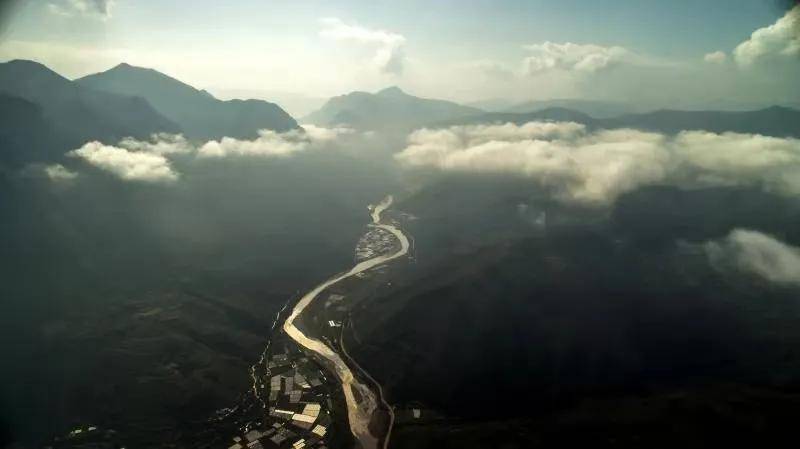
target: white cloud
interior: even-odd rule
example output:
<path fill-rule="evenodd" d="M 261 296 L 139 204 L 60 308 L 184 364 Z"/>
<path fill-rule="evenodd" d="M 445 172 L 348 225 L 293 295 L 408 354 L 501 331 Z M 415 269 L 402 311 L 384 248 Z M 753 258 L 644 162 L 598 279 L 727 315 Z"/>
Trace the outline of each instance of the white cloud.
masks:
<path fill-rule="evenodd" d="M 738 229 L 733 231 L 725 238 L 717 241 L 707 242 L 704 246 L 706 253 L 713 265 L 720 269 L 731 267 L 749 273 L 754 274 L 772 282 L 787 284 L 800 284 L 800 248 L 789 245 L 769 235 L 751 230 Z"/>
<path fill-rule="evenodd" d="M 200 158 L 220 158 L 232 156 L 271 157 L 286 157 L 302 151 L 316 150 L 333 146 L 336 140 L 355 132 L 348 128 L 325 128 L 312 125 L 304 125 L 302 130 L 294 130 L 282 133 L 269 130 L 260 130 L 258 138 L 251 140 L 242 140 L 226 137 L 196 146 L 180 135 L 161 133 L 152 135 L 150 141 L 141 141 L 130 137 L 122 139 L 117 145 L 106 145 L 100 142 L 89 142 L 67 154 L 72 157 L 78 157 L 99 168 L 110 172 L 125 180 L 149 182 L 171 182 L 179 179 L 179 174 L 173 169 L 169 158 L 181 155 L 191 155 Z"/>
<path fill-rule="evenodd" d="M 324 144 L 332 142 L 343 135 L 352 133 L 352 130 L 345 128 L 324 128 L 311 125 L 304 125 L 305 132 L 296 130 L 280 133 L 268 130 L 260 130 L 258 139 L 250 140 L 242 140 L 226 137 L 218 141 L 210 141 L 201 146 L 197 151 L 198 157 L 209 158 L 217 158 L 229 156 L 256 156 L 277 157 L 286 156 L 311 149 L 318 148 Z"/>
<path fill-rule="evenodd" d="M 105 20 L 111 17 L 113 8 L 116 0 L 61 0 L 63 1 L 48 3 L 47 7 L 49 11 L 54 14 L 65 16 L 73 16 L 77 15 L 97 18 Z"/>
<path fill-rule="evenodd" d="M 403 73 L 406 58 L 404 48 L 406 41 L 405 37 L 399 34 L 387 31 L 367 28 L 359 25 L 345 23 L 337 18 L 324 18 L 319 21 L 324 26 L 319 35 L 324 38 L 338 41 L 351 42 L 373 48 L 375 52 L 372 62 L 375 67 L 382 72 L 398 75 Z"/>
<path fill-rule="evenodd" d="M 141 141 L 128 137 L 119 142 L 120 147 L 133 151 L 147 152 L 160 155 L 179 154 L 184 154 L 192 152 L 194 148 L 182 134 L 157 133 L 151 136 L 151 141 Z"/>
<path fill-rule="evenodd" d="M 714 51 L 716 52 L 709 53 L 704 56 L 704 61 L 708 63 L 715 64 L 723 64 L 727 59 L 727 54 L 722 51 Z"/>
<path fill-rule="evenodd" d="M 49 179 L 55 182 L 65 181 L 69 181 L 75 179 L 78 175 L 78 174 L 69 170 L 60 164 L 53 164 L 51 165 L 47 165 L 43 167 L 44 172 Z"/>
<path fill-rule="evenodd" d="M 549 41 L 539 44 L 528 45 L 524 47 L 531 54 L 523 59 L 523 69 L 524 73 L 532 75 L 547 71 L 560 69 L 561 70 L 592 73 L 605 69 L 624 61 L 630 56 L 630 52 L 623 47 L 615 46 L 608 47 L 593 44 L 555 43 Z"/>
<path fill-rule="evenodd" d="M 572 123 L 541 123 L 533 122 L 520 126 L 512 124 L 460 126 L 445 129 L 417 130 L 409 138 L 407 147 L 394 157 L 404 166 L 451 171 L 513 174 L 529 177 L 551 191 L 561 200 L 603 205 L 612 203 L 619 195 L 646 185 L 671 184 L 686 187 L 714 185 L 748 185 L 787 195 L 800 195 L 800 140 L 731 133 L 718 134 L 701 131 L 683 132 L 674 137 L 628 129 L 604 130 L 589 133 L 583 125 Z"/>
<path fill-rule="evenodd" d="M 737 46 L 733 53 L 737 63 L 744 66 L 748 66 L 765 57 L 800 57 L 800 6 L 795 6 L 774 24 L 754 31 L 748 40 Z"/>
<path fill-rule="evenodd" d="M 583 126 L 575 123 L 538 123 L 534 122 L 519 126 L 513 124 L 465 126 L 439 130 L 419 130 L 409 137 L 409 146 L 395 157 L 404 165 L 414 167 L 434 167 L 441 170 L 516 174 L 531 177 L 545 187 L 553 190 L 556 196 L 565 200 L 595 203 L 608 203 L 621 193 L 642 184 L 655 182 L 665 177 L 668 155 L 663 148 L 664 137 L 658 134 L 629 130 L 618 130 L 587 133 Z"/>
<path fill-rule="evenodd" d="M 671 143 L 674 160 L 682 164 L 679 174 L 685 178 L 689 175 L 695 184 L 726 185 L 755 185 L 770 191 L 790 195 L 800 195 L 800 140 L 789 138 L 780 138 L 749 134 L 731 133 L 718 134 L 704 131 L 681 132 Z"/>
<path fill-rule="evenodd" d="M 88 163 L 101 169 L 110 172 L 124 180 L 130 181 L 153 182 L 174 182 L 180 177 L 172 168 L 170 163 L 164 155 L 140 151 L 134 151 L 124 148 L 107 145 L 95 141 L 84 144 L 81 148 L 69 152 L 68 156 L 80 158 Z"/>

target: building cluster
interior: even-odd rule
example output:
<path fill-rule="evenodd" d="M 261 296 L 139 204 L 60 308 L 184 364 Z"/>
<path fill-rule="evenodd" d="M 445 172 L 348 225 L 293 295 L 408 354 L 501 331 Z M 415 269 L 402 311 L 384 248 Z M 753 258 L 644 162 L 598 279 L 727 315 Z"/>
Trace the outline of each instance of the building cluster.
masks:
<path fill-rule="evenodd" d="M 237 436 L 229 449 L 268 449 L 272 448 L 291 449 L 299 449 L 308 448 L 323 449 L 327 448 L 326 440 L 332 420 L 330 413 L 333 404 L 325 387 L 325 377 L 316 365 L 307 357 L 298 351 L 291 351 L 284 348 L 283 352 L 273 354 L 267 362 L 269 386 L 267 424 L 250 430 L 242 436 Z"/>
<path fill-rule="evenodd" d="M 367 260 L 376 256 L 390 252 L 397 243 L 397 240 L 391 233 L 379 228 L 373 228 L 363 236 L 357 243 L 355 251 L 355 257 L 357 261 Z"/>

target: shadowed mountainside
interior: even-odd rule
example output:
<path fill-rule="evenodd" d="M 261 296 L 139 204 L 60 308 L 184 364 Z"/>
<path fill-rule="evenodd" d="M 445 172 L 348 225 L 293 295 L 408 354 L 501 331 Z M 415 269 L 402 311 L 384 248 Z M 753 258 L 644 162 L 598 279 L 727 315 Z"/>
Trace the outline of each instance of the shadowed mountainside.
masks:
<path fill-rule="evenodd" d="M 147 138 L 150 134 L 158 132 L 181 132 L 180 127 L 153 109 L 147 101 L 139 97 L 97 91 L 83 87 L 65 78 L 41 64 L 31 61 L 16 60 L 0 64 L 0 88 L 3 119 L 0 123 L 0 135 L 13 145 L 3 153 L 16 153 L 9 159 L 17 161 L 41 160 L 44 156 L 59 155 L 90 140 L 114 141 L 126 137 Z"/>
<path fill-rule="evenodd" d="M 158 111 L 180 125 L 187 138 L 204 140 L 219 139 L 225 136 L 244 139 L 256 138 L 260 129 L 268 129 L 281 132 L 299 128 L 294 119 L 276 104 L 260 100 L 218 100 L 206 91 L 200 90 L 152 69 L 137 67 L 123 63 L 107 71 L 87 76 L 76 80 L 78 85 L 97 90 L 141 97 L 147 100 Z"/>
<path fill-rule="evenodd" d="M 551 108 L 529 113 L 490 113 L 434 123 L 429 126 L 434 127 L 498 123 L 509 123 L 522 124 L 533 121 L 570 121 L 583 124 L 592 129 L 629 128 L 673 134 L 686 130 L 704 130 L 717 133 L 728 132 L 759 134 L 780 137 L 800 137 L 800 110 L 779 106 L 772 107 L 753 111 L 694 111 L 662 110 L 640 114 L 631 114 L 613 118 L 598 119 L 584 113 L 565 108 Z"/>

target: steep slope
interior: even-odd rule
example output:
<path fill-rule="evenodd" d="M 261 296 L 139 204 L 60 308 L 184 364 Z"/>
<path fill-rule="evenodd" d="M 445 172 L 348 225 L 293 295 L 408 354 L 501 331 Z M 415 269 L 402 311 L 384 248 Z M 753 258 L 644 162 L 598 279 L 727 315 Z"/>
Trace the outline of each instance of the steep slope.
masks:
<path fill-rule="evenodd" d="M 561 447 L 563 439 L 585 444 L 599 433 L 608 447 L 660 446 L 667 429 L 677 424 L 684 431 L 670 447 L 689 447 L 691 442 L 750 436 L 755 440 L 769 437 L 772 431 L 792 431 L 778 413 L 763 415 L 763 409 L 797 408 L 796 384 L 800 370 L 785 354 L 800 347 L 800 335 L 789 314 L 797 312 L 796 290 L 771 286 L 745 276 L 726 276 L 715 270 L 702 253 L 687 250 L 684 242 L 715 238 L 740 225 L 765 230 L 797 243 L 800 207 L 791 199 L 751 190 L 723 188 L 687 191 L 662 187 L 638 191 L 623 198 L 610 215 L 598 212 L 593 222 L 578 210 L 568 210 L 537 193 L 531 182 L 500 177 L 459 176 L 426 187 L 398 202 L 397 209 L 417 217 L 403 224 L 415 240 L 416 261 L 405 266 L 392 267 L 392 282 L 352 316 L 352 335 L 346 341 L 351 355 L 380 383 L 390 400 L 398 406 L 393 448 Z M 757 410 L 764 418 L 755 428 L 733 424 L 742 416 L 727 405 L 734 396 L 741 409 Z M 475 430 L 467 439 L 463 425 L 501 426 L 487 439 L 487 429 Z M 531 222 L 531 211 L 546 211 L 546 223 Z M 612 444 L 631 435 L 641 439 L 630 444 Z M 458 430 L 436 434 L 444 421 Z M 411 407 L 423 410 L 421 419 L 411 419 Z M 573 435 L 578 422 L 587 435 Z M 538 446 L 544 438 L 558 443 Z M 778 382 L 771 373 L 782 373 Z"/>
<path fill-rule="evenodd" d="M 152 104 L 155 109 L 180 125 L 187 137 L 195 139 L 218 139 L 225 136 L 240 138 L 255 138 L 261 128 L 282 131 L 298 128 L 295 120 L 275 104 L 259 100 L 240 100 L 220 101 L 207 92 L 195 88 L 152 69 L 136 67 L 123 63 L 107 71 L 87 76 L 76 80 L 77 84 L 97 90 L 142 97 Z"/>
<path fill-rule="evenodd" d="M 0 94 L 0 165 L 11 166 L 19 166 L 30 160 L 44 160 L 48 159 L 47 151 L 52 139 L 51 130 L 43 117 L 41 108 L 36 104 L 21 98 L 8 95 Z"/>
<path fill-rule="evenodd" d="M 412 129 L 428 123 L 478 115 L 484 112 L 479 109 L 460 105 L 449 101 L 419 98 L 406 93 L 397 87 L 390 87 L 374 94 L 365 92 L 353 92 L 349 94 L 332 98 L 319 110 L 306 117 L 304 121 L 315 124 L 326 126 L 342 125 L 365 130 L 403 130 Z"/>
<path fill-rule="evenodd" d="M 144 138 L 155 132 L 180 132 L 180 127 L 157 112 L 142 98 L 100 92 L 84 88 L 63 77 L 41 64 L 31 61 L 15 60 L 0 64 L 0 93 L 20 98 L 37 105 L 41 110 L 41 117 L 57 138 L 53 143 L 61 153 L 92 139 L 112 141 L 128 136 Z M 36 126 L 29 123 L 24 126 Z"/>

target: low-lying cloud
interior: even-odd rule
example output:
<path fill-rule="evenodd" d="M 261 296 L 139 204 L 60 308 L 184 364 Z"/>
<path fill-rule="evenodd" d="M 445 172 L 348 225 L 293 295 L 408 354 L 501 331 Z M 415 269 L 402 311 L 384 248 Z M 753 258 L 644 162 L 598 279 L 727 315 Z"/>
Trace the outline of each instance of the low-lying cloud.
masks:
<path fill-rule="evenodd" d="M 128 137 L 119 142 L 119 146 L 128 150 L 134 151 L 145 152 L 161 155 L 178 154 L 185 154 L 194 151 L 194 147 L 191 144 L 184 136 L 180 134 L 159 133 L 152 136 L 150 141 L 141 141 Z"/>
<path fill-rule="evenodd" d="M 419 130 L 409 136 L 407 147 L 394 157 L 405 167 L 428 168 L 444 171 L 507 174 L 527 177 L 553 192 L 556 197 L 564 201 L 608 205 L 620 195 L 646 185 L 669 184 L 686 187 L 732 185 L 749 185 L 784 194 L 800 195 L 800 140 L 731 133 L 718 134 L 702 131 L 686 131 L 672 137 L 657 133 L 626 129 L 588 131 L 583 125 L 568 122 L 546 123 L 532 122 L 520 126 L 514 124 L 457 126 L 445 129 Z"/>
<path fill-rule="evenodd" d="M 631 53 L 624 48 L 617 46 L 604 46 L 592 44 L 554 43 L 549 41 L 539 44 L 534 44 L 523 47 L 531 54 L 523 59 L 523 70 L 525 74 L 532 75 L 556 69 L 570 71 L 592 73 L 608 68 L 625 60 Z"/>
<path fill-rule="evenodd" d="M 61 164 L 51 164 L 43 167 L 44 172 L 47 177 L 51 180 L 55 182 L 69 181 L 77 178 L 78 174 L 75 172 L 69 170 Z"/>
<path fill-rule="evenodd" d="M 375 53 L 372 62 L 375 67 L 381 72 L 398 75 L 404 71 L 405 61 L 405 53 L 404 49 L 406 41 L 405 37 L 396 33 L 377 29 L 373 29 L 354 24 L 347 24 L 337 18 L 325 18 L 320 20 L 323 27 L 319 34 L 324 38 L 344 42 L 349 42 L 374 48 Z"/>
<path fill-rule="evenodd" d="M 259 137 L 253 140 L 242 140 L 226 137 L 218 141 L 210 141 L 199 147 L 197 151 L 198 157 L 209 158 L 216 158 L 230 156 L 254 156 L 281 157 L 319 147 L 334 140 L 343 135 L 353 133 L 349 128 L 324 128 L 311 125 L 304 125 L 305 132 L 297 131 L 291 131 L 280 133 L 268 130 L 259 131 Z"/>
<path fill-rule="evenodd" d="M 96 167 L 110 172 L 124 180 L 131 181 L 137 181 L 154 183 L 159 182 L 172 182 L 177 180 L 179 176 L 172 168 L 169 161 L 163 155 L 140 151 L 134 151 L 124 148 L 107 145 L 96 141 L 87 143 L 80 148 L 69 152 L 69 156 L 79 158 Z"/>
<path fill-rule="evenodd" d="M 342 136 L 354 134 L 350 128 L 325 128 L 312 125 L 304 125 L 303 130 L 293 130 L 281 133 L 269 130 L 261 130 L 258 138 L 251 140 L 243 140 L 227 137 L 197 145 L 187 140 L 184 136 L 162 133 L 152 135 L 150 140 L 139 140 L 129 137 L 123 139 L 115 145 L 107 145 L 100 142 L 90 142 L 68 153 L 69 156 L 79 158 L 96 167 L 112 173 L 121 179 L 129 181 L 154 182 L 173 182 L 180 178 L 179 174 L 173 167 L 171 159 L 178 156 L 208 159 L 216 159 L 230 157 L 286 157 L 299 152 L 322 149 L 331 145 Z"/>
<path fill-rule="evenodd" d="M 734 269 L 754 275 L 775 283 L 800 285 L 800 248 L 785 243 L 772 236 L 754 230 L 736 229 L 723 239 L 705 243 L 704 249 L 712 264 L 720 270 Z"/>
<path fill-rule="evenodd" d="M 749 66 L 762 59 L 769 58 L 800 58 L 800 5 L 794 7 L 775 23 L 769 26 L 755 30 L 749 39 L 737 46 L 733 53 L 737 63 L 743 66 Z"/>

